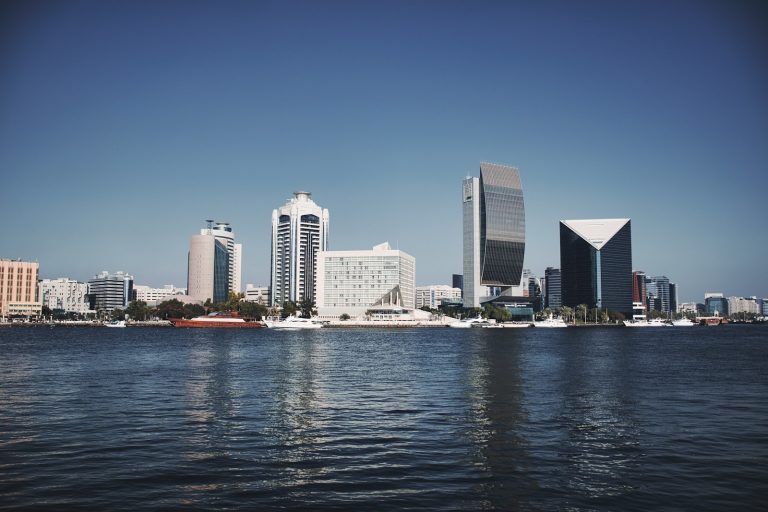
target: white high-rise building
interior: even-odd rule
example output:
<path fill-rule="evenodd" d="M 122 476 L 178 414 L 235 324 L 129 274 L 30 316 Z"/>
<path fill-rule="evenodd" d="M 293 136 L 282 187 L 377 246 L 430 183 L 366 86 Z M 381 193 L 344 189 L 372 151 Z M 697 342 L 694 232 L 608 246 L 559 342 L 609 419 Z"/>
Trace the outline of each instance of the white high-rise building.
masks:
<path fill-rule="evenodd" d="M 57 279 L 44 279 L 38 282 L 39 295 L 42 305 L 47 307 L 52 310 L 62 310 L 65 312 L 71 312 L 84 314 L 90 312 L 88 298 L 88 284 L 67 278 L 59 278 Z"/>
<path fill-rule="evenodd" d="M 323 251 L 318 254 L 316 295 L 315 300 L 319 317 L 327 319 L 336 319 L 345 313 L 353 317 L 361 315 L 372 306 L 379 304 L 398 306 L 405 309 L 415 309 L 415 258 L 401 250 L 392 250 L 388 243 L 383 243 L 370 250 L 352 251 Z"/>
<path fill-rule="evenodd" d="M 298 191 L 283 207 L 273 210 L 272 218 L 271 287 L 273 305 L 280 306 L 286 301 L 292 301 L 297 303 L 306 298 L 315 297 L 317 258 L 317 252 L 327 250 L 329 215 L 328 210 L 320 207 L 312 200 L 309 192 Z"/>
<path fill-rule="evenodd" d="M 456 288 L 446 285 L 431 285 L 427 286 L 416 287 L 415 292 L 416 296 L 415 303 L 416 308 L 428 307 L 432 309 L 437 309 L 442 304 L 444 300 L 452 302 L 461 303 L 462 293 L 461 288 Z"/>

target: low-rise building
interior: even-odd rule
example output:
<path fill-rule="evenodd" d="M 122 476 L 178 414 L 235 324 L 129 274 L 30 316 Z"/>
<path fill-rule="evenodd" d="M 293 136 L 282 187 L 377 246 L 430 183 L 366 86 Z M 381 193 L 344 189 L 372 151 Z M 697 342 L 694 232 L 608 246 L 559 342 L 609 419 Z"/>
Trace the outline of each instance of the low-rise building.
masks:
<path fill-rule="evenodd" d="M 44 279 L 38 282 L 39 296 L 42 306 L 46 306 L 51 310 L 58 310 L 69 313 L 85 314 L 90 312 L 88 297 L 88 284 L 67 278 L 59 278 L 55 279 Z"/>
<path fill-rule="evenodd" d="M 432 285 L 428 286 L 415 287 L 415 308 L 428 307 L 432 309 L 437 309 L 442 305 L 444 301 L 453 303 L 460 302 L 462 292 L 460 288 L 443 285 Z"/>
<path fill-rule="evenodd" d="M 244 299 L 247 301 L 260 304 L 267 305 L 269 304 L 269 299 L 270 295 L 268 286 L 256 286 L 252 284 L 247 284 L 246 286 L 245 295 Z"/>
<path fill-rule="evenodd" d="M 137 301 L 142 301 L 146 303 L 150 306 L 154 306 L 162 302 L 182 296 L 186 296 L 186 289 L 182 288 L 177 288 L 173 285 L 166 285 L 162 288 L 155 288 L 144 285 L 135 285 L 134 289 Z"/>
<path fill-rule="evenodd" d="M 104 271 L 88 281 L 90 309 L 98 311 L 111 311 L 115 309 L 124 309 L 134 297 L 133 288 L 133 276 L 120 271 L 114 274 Z"/>

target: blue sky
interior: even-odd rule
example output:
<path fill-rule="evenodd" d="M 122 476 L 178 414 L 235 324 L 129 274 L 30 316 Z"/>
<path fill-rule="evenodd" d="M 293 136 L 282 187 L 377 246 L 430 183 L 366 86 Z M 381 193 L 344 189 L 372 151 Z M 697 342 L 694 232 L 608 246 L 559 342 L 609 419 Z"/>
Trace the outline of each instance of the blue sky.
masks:
<path fill-rule="evenodd" d="M 231 222 L 244 250 L 243 283 L 268 283 L 271 212 L 299 189 L 310 190 L 317 203 L 330 210 L 332 249 L 361 249 L 386 240 L 417 257 L 417 284 L 448 284 L 452 273 L 461 273 L 461 179 L 478 171 L 481 159 L 519 167 L 526 201 L 527 246 L 525 266 L 540 276 L 546 266 L 559 266 L 559 219 L 631 217 L 633 233 L 633 266 L 653 275 L 663 274 L 678 283 L 681 300 L 701 300 L 704 291 L 767 296 L 765 195 L 768 188 L 768 12 L 759 2 L 189 2 L 30 2 L 3 2 L 0 13 L 0 213 L 5 221 L 0 257 L 40 261 L 41 276 L 86 279 L 102 270 L 131 272 L 139 284 L 185 286 L 188 240 L 209 218 Z"/>

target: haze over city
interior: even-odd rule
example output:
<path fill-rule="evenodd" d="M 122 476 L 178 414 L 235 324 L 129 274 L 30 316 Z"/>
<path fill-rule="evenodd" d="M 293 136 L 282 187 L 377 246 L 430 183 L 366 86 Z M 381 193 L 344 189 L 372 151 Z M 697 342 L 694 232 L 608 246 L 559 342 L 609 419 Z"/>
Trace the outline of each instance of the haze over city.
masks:
<path fill-rule="evenodd" d="M 700 300 L 705 291 L 766 296 L 768 285 L 762 254 L 768 243 L 764 217 L 768 154 L 768 10 L 758 3 L 645 2 L 636 4 L 548 2 L 542 6 L 494 2 L 122 2 L 8 2 L 0 9 L 0 212 L 7 221 L 0 256 L 40 262 L 40 277 L 68 277 L 85 280 L 102 270 L 131 272 L 139 284 L 185 286 L 189 240 L 210 219 L 230 222 L 243 249 L 243 283 L 269 283 L 270 214 L 297 190 L 309 190 L 317 203 L 330 211 L 329 249 L 366 249 L 385 240 L 415 256 L 417 284 L 449 284 L 451 273 L 462 273 L 461 179 L 477 173 L 480 161 L 500 162 L 520 169 L 526 208 L 526 266 L 539 276 L 547 266 L 559 266 L 558 220 L 582 218 L 632 218 L 633 267 L 677 282 L 681 301 Z"/>

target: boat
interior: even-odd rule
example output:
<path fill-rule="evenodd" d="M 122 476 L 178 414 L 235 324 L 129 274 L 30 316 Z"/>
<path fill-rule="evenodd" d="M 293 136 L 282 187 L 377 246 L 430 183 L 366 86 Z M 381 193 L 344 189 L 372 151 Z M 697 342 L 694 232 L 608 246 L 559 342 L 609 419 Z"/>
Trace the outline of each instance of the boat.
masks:
<path fill-rule="evenodd" d="M 660 318 L 650 320 L 642 319 L 625 320 L 623 323 L 627 327 L 666 327 L 671 326 L 666 321 Z"/>
<path fill-rule="evenodd" d="M 118 321 L 114 321 L 105 323 L 104 325 L 105 327 L 116 328 L 124 328 L 126 327 L 126 323 L 123 319 Z"/>
<path fill-rule="evenodd" d="M 462 328 L 481 327 L 486 326 L 491 324 L 479 316 L 476 318 L 468 318 L 456 321 L 448 325 L 453 328 Z"/>
<path fill-rule="evenodd" d="M 690 318 L 683 317 L 683 318 L 671 321 L 672 326 L 677 327 L 690 327 L 698 325 L 689 319 Z"/>
<path fill-rule="evenodd" d="M 267 321 L 266 324 L 267 328 L 282 330 L 294 330 L 317 329 L 322 328 L 323 324 L 319 320 L 312 318 L 303 318 L 294 316 L 290 316 L 280 321 Z"/>
<path fill-rule="evenodd" d="M 211 328 L 259 328 L 264 327 L 264 323 L 254 318 L 240 316 L 238 312 L 234 311 L 228 311 L 226 312 L 213 312 L 207 315 L 197 317 L 190 319 L 168 319 L 174 327 Z"/>
<path fill-rule="evenodd" d="M 563 319 L 559 317 L 557 318 L 552 318 L 551 316 L 542 321 L 535 321 L 533 325 L 536 327 L 551 328 L 564 328 L 568 326 Z"/>

